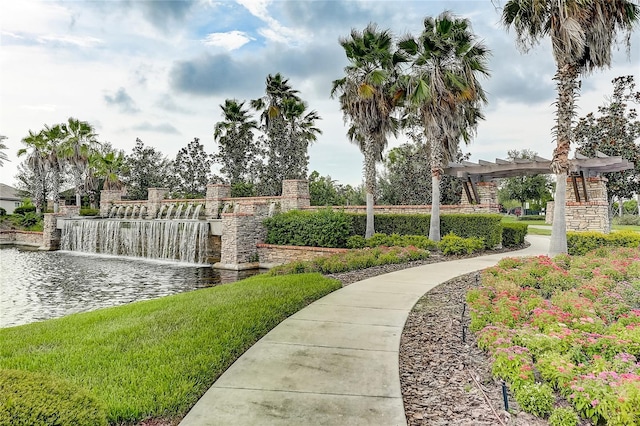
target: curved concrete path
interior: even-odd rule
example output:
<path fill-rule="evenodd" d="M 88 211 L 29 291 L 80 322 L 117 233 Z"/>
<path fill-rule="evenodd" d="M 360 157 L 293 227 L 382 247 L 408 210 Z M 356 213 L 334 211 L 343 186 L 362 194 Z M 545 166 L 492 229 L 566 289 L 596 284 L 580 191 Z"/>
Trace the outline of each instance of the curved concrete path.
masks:
<path fill-rule="evenodd" d="M 336 291 L 313 303 L 282 322 L 247 351 L 218 379 L 181 422 L 183 426 L 229 425 L 406 425 L 399 375 L 399 348 L 401 334 L 409 312 L 420 297 L 439 284 L 457 276 L 492 266 L 505 256 L 530 256 L 548 253 L 549 237 L 532 235 L 527 237 L 532 246 L 524 250 L 419 266 L 363 280 Z"/>

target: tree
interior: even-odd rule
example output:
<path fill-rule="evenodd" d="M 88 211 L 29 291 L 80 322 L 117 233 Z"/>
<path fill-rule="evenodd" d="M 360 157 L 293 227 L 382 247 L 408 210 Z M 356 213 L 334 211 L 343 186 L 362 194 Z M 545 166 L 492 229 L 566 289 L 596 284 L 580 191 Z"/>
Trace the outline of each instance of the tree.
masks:
<path fill-rule="evenodd" d="M 123 151 L 114 149 L 108 144 L 103 144 L 101 151 L 94 151 L 89 158 L 90 167 L 92 171 L 92 176 L 103 181 L 102 186 L 104 190 L 118 190 L 122 189 L 124 185 L 121 179 L 126 168 L 127 159 Z M 93 185 L 97 188 L 99 184 Z"/>
<path fill-rule="evenodd" d="M 555 79 L 557 83 L 556 122 L 554 130 L 556 141 L 551 168 L 557 179 L 553 223 L 549 254 L 567 253 L 566 224 L 566 181 L 570 166 L 568 157 L 572 135 L 572 121 L 575 114 L 574 101 L 578 94 L 578 75 L 586 75 L 596 69 L 610 66 L 612 50 L 618 31 L 626 31 L 625 43 L 630 49 L 630 37 L 634 24 L 638 21 L 640 10 L 638 6 L 627 0 L 548 0 L 542 1 L 520 0 L 509 0 L 505 5 L 502 15 L 502 22 L 506 27 L 515 29 L 517 45 L 525 51 L 538 44 L 543 38 L 550 37 L 556 68 Z"/>
<path fill-rule="evenodd" d="M 487 100 L 478 79 L 478 75 L 488 75 L 487 61 L 489 54 L 488 49 L 478 41 L 472 31 L 468 20 L 455 17 L 448 12 L 444 12 L 436 18 L 430 17 L 425 18 L 423 31 L 417 39 L 409 35 L 399 42 L 399 48 L 410 62 L 410 72 L 404 82 L 411 112 L 418 116 L 430 149 L 432 184 L 432 208 L 429 238 L 435 241 L 440 241 L 440 186 L 444 168 L 448 162 L 454 160 L 459 150 L 459 139 L 469 142 L 482 116 L 479 109 Z"/>
<path fill-rule="evenodd" d="M 3 141 L 7 139 L 7 137 L 3 135 L 0 135 L 0 167 L 4 166 L 4 161 L 10 161 L 8 158 L 7 154 L 2 151 L 7 149 L 7 147 Z"/>
<path fill-rule="evenodd" d="M 59 199 L 60 189 L 62 182 L 62 175 L 65 164 L 61 153 L 62 149 L 61 145 L 65 137 L 65 133 L 61 125 L 59 124 L 52 126 L 45 125 L 41 133 L 43 140 L 45 144 L 44 148 L 45 158 L 45 168 L 50 172 L 51 180 L 51 193 L 53 200 L 53 213 L 59 213 Z"/>
<path fill-rule="evenodd" d="M 524 204 L 528 201 L 534 201 L 540 206 L 546 205 L 552 198 L 550 190 L 552 188 L 552 184 L 547 175 L 534 175 L 530 176 L 519 176 L 503 179 L 499 193 L 500 200 L 518 200 L 524 212 Z M 508 160 L 525 159 L 529 159 L 533 160 L 537 155 L 537 153 L 527 149 L 521 150 L 508 150 Z"/>
<path fill-rule="evenodd" d="M 407 143 L 390 150 L 384 159 L 384 168 L 378 181 L 379 193 L 379 202 L 383 204 L 396 205 L 422 205 L 431 203 L 431 177 L 427 144 L 421 143 L 415 144 Z"/>
<path fill-rule="evenodd" d="M 317 171 L 313 171 L 309 176 L 310 205 L 315 206 L 329 206 L 344 205 L 346 202 L 346 198 L 339 193 L 341 186 L 336 183 L 330 176 L 322 177 Z"/>
<path fill-rule="evenodd" d="M 89 157 L 98 144 L 94 128 L 87 122 L 70 117 L 66 123 L 61 124 L 64 137 L 60 147 L 60 155 L 70 166 L 75 188 L 76 205 L 81 206 L 82 195 L 86 193 L 85 189 L 89 170 Z"/>
<path fill-rule="evenodd" d="M 370 24 L 361 32 L 353 29 L 349 37 L 338 39 L 350 64 L 344 68 L 345 76 L 333 82 L 331 97 L 338 96 L 345 123 L 351 123 L 347 134 L 350 140 L 358 145 L 364 157 L 364 183 L 366 191 L 367 221 L 365 237 L 369 238 L 375 233 L 373 208 L 376 189 L 376 163 L 382 160 L 382 153 L 387 145 L 387 137 L 391 134 L 397 134 L 398 122 L 393 115 L 401 93 L 395 89 L 398 72 L 392 36 L 389 30 L 380 31 L 374 24 Z"/>
<path fill-rule="evenodd" d="M 133 199 L 146 199 L 148 196 L 148 188 L 158 187 L 162 188 L 170 186 L 171 168 L 171 163 L 162 154 L 154 148 L 145 146 L 142 140 L 137 139 L 131 155 L 127 156 L 124 166 L 123 180 L 127 188 L 128 196 Z"/>
<path fill-rule="evenodd" d="M 636 109 L 630 106 L 629 103 L 640 104 L 640 91 L 634 91 L 635 85 L 633 76 L 616 77 L 612 82 L 614 87 L 612 97 L 603 105 L 598 108 L 599 117 L 592 113 L 580 118 L 574 129 L 575 140 L 578 146 L 578 151 L 587 156 L 592 157 L 599 151 L 610 156 L 621 156 L 635 164 L 633 169 L 617 172 L 603 174 L 607 181 L 607 193 L 609 201 L 609 212 L 611 217 L 614 197 L 621 198 L 629 198 L 636 194 L 640 194 L 640 146 L 637 141 L 640 137 L 640 123 Z"/>
<path fill-rule="evenodd" d="M 194 138 L 188 145 L 179 151 L 173 164 L 174 177 L 175 181 L 174 188 L 174 193 L 183 198 L 191 198 L 204 197 L 206 192 L 206 187 L 211 178 L 211 166 L 213 161 L 210 154 L 206 153 L 198 138 Z"/>
<path fill-rule="evenodd" d="M 260 195 L 280 195 L 282 179 L 301 179 L 306 177 L 308 164 L 308 145 L 315 141 L 320 130 L 315 127 L 315 122 L 320 118 L 315 111 L 306 112 L 307 105 L 298 95 L 298 91 L 293 89 L 281 73 L 273 75 L 269 74 L 266 79 L 266 86 L 265 95 L 261 98 L 251 101 L 251 106 L 260 112 L 261 129 L 264 134 L 260 139 L 266 160 L 261 169 L 260 178 Z"/>
<path fill-rule="evenodd" d="M 257 173 L 257 167 L 262 153 L 260 148 L 254 139 L 253 130 L 257 129 L 257 122 L 250 117 L 247 109 L 244 109 L 244 102 L 239 102 L 234 99 L 226 99 L 224 105 L 219 105 L 222 110 L 223 121 L 217 122 L 215 126 L 214 137 L 218 145 L 218 152 L 213 156 L 214 160 L 222 165 L 221 171 L 233 187 L 242 184 L 254 184 Z"/>
<path fill-rule="evenodd" d="M 46 144 L 41 131 L 37 133 L 29 130 L 28 135 L 20 141 L 27 146 L 21 149 L 17 152 L 18 157 L 28 155 L 24 163 L 31 174 L 31 180 L 27 179 L 23 182 L 25 186 L 25 190 L 29 191 L 34 201 L 37 213 L 41 213 L 46 208 L 47 186 L 48 178 L 45 164 L 46 160 L 46 154 L 45 152 Z"/>

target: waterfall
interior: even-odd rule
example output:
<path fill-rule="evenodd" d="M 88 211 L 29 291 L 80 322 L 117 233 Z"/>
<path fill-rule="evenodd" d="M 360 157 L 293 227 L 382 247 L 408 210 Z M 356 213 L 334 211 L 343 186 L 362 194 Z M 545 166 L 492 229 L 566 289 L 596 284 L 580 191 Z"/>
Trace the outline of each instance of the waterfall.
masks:
<path fill-rule="evenodd" d="M 173 210 L 174 205 L 173 205 L 169 206 L 169 207 L 165 218 L 167 219 L 171 219 L 171 214 Z"/>
<path fill-rule="evenodd" d="M 147 220 L 83 219 L 81 220 L 64 220 L 61 239 L 61 249 L 73 251 L 166 260 L 193 263 L 205 263 L 208 246 L 209 227 L 207 221 L 181 221 L 177 220 L 165 221 Z"/>
<path fill-rule="evenodd" d="M 184 214 L 183 218 L 185 219 L 189 219 L 191 218 L 190 215 L 193 205 L 191 204 L 189 204 Z"/>
<path fill-rule="evenodd" d="M 160 209 L 158 215 L 158 219 L 162 219 L 164 213 L 166 209 L 166 205 L 163 205 Z"/>
<path fill-rule="evenodd" d="M 196 208 L 194 212 L 193 217 L 190 219 L 199 219 L 200 212 L 202 207 L 202 204 L 199 204 Z"/>
<path fill-rule="evenodd" d="M 181 203 L 178 207 L 174 217 L 176 219 L 180 219 L 181 214 L 183 206 Z"/>
<path fill-rule="evenodd" d="M 115 206 L 113 206 L 110 210 L 108 217 L 111 218 L 115 216 L 117 211 L 117 207 Z"/>

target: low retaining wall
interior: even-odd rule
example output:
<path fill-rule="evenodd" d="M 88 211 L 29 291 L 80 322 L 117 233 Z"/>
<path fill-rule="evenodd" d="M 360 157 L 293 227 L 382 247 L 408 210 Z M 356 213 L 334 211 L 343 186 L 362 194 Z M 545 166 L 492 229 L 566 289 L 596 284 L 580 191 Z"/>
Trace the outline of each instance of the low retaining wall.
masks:
<path fill-rule="evenodd" d="M 25 246 L 38 247 L 42 246 L 43 242 L 43 233 L 41 232 L 26 231 L 12 230 L 6 231 L 0 231 L 0 245 L 20 245 Z"/>
<path fill-rule="evenodd" d="M 337 253 L 345 253 L 349 249 L 313 247 L 289 246 L 266 244 L 260 243 L 256 245 L 260 267 L 265 268 L 269 268 L 286 263 L 298 261 L 309 261 L 321 257 Z"/>

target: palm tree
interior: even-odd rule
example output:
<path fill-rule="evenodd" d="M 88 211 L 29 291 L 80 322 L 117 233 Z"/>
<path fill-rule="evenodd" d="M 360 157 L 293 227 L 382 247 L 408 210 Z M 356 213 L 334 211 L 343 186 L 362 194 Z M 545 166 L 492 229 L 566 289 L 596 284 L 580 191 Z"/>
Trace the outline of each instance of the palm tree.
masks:
<path fill-rule="evenodd" d="M 34 180 L 32 184 L 32 194 L 36 208 L 36 211 L 39 215 L 46 207 L 47 172 L 46 165 L 46 143 L 41 132 L 35 133 L 29 129 L 28 135 L 20 141 L 27 146 L 21 149 L 17 152 L 18 158 L 27 154 L 26 164 L 33 174 Z"/>
<path fill-rule="evenodd" d="M 7 154 L 2 151 L 7 149 L 7 147 L 3 141 L 7 139 L 7 137 L 3 135 L 0 135 L 0 167 L 4 165 L 4 161 L 9 161 Z"/>
<path fill-rule="evenodd" d="M 308 162 L 309 158 L 307 154 L 309 145 L 317 140 L 317 135 L 323 133 L 314 123 L 321 118 L 315 110 L 307 112 L 307 103 L 291 98 L 283 99 L 282 110 L 282 114 L 287 125 L 287 129 L 288 149 L 283 153 L 284 161 L 288 166 L 283 177 L 286 179 L 302 179 L 306 177 L 308 173 Z"/>
<path fill-rule="evenodd" d="M 215 124 L 214 137 L 219 145 L 219 152 L 213 157 L 222 164 L 221 172 L 225 174 L 232 186 L 248 180 L 252 171 L 251 162 L 260 156 L 258 147 L 254 141 L 253 130 L 257 128 L 257 122 L 250 117 L 247 109 L 244 109 L 244 102 L 239 102 L 234 99 L 226 99 L 224 105 L 220 105 L 222 112 L 223 120 Z"/>
<path fill-rule="evenodd" d="M 502 15 L 502 22 L 508 29 L 513 28 L 516 33 L 516 42 L 519 47 L 526 51 L 539 43 L 543 38 L 550 37 L 556 66 L 555 76 L 557 91 L 555 136 L 556 141 L 551 168 L 557 179 L 552 233 L 549 254 L 567 253 L 565 207 L 566 199 L 566 181 L 570 165 L 568 158 L 572 133 L 572 120 L 575 114 L 574 101 L 578 94 L 578 76 L 588 74 L 596 69 L 610 66 L 612 50 L 618 31 L 626 31 L 625 43 L 630 50 L 630 35 L 634 25 L 639 20 L 640 12 L 639 6 L 627 0 L 509 0 L 505 5 Z"/>
<path fill-rule="evenodd" d="M 398 122 L 392 115 L 401 94 L 394 89 L 397 76 L 396 58 L 393 53 L 393 39 L 389 30 L 379 31 L 374 24 L 370 24 L 361 32 L 353 30 L 348 38 L 340 38 L 339 42 L 344 49 L 349 63 L 344 69 L 345 77 L 334 81 L 331 93 L 332 97 L 338 95 L 345 122 L 351 123 L 347 135 L 351 141 L 357 144 L 364 156 L 364 171 L 367 211 L 366 238 L 372 237 L 374 230 L 374 216 L 373 211 L 376 182 L 376 163 L 382 160 L 382 153 L 387 144 L 387 135 L 397 134 Z"/>
<path fill-rule="evenodd" d="M 430 17 L 425 18 L 423 31 L 417 39 L 407 36 L 399 42 L 400 50 L 410 62 L 410 74 L 403 77 L 409 106 L 408 116 L 417 115 L 429 146 L 432 181 L 432 208 L 430 224 L 429 238 L 434 241 L 440 241 L 440 186 L 444 166 L 458 155 L 460 138 L 468 143 L 477 127 L 479 120 L 484 119 L 479 109 L 486 101 L 485 93 L 478 80 L 478 75 L 489 75 L 486 62 L 490 53 L 484 45 L 476 40 L 468 20 L 455 17 L 448 12 L 444 12 L 436 18 Z"/>
<path fill-rule="evenodd" d="M 93 127 L 87 122 L 70 117 L 66 123 L 60 124 L 64 135 L 64 139 L 60 147 L 60 153 L 62 158 L 70 165 L 75 187 L 76 194 L 76 205 L 81 207 L 81 200 L 86 182 L 89 163 L 89 156 L 94 149 L 97 143 Z"/>
<path fill-rule="evenodd" d="M 61 174 L 64 167 L 64 163 L 61 154 L 61 144 L 66 136 L 63 130 L 62 125 L 58 124 L 51 127 L 46 124 L 41 133 L 42 137 L 45 143 L 45 169 L 50 172 L 51 180 L 51 189 L 53 200 L 54 213 L 58 213 L 59 209 L 59 197 Z"/>
<path fill-rule="evenodd" d="M 117 190 L 122 189 L 123 185 L 121 181 L 120 177 L 125 166 L 125 156 L 123 152 L 118 150 L 103 150 L 104 152 L 95 151 L 91 153 L 89 160 L 94 176 L 104 179 L 103 190 Z"/>

